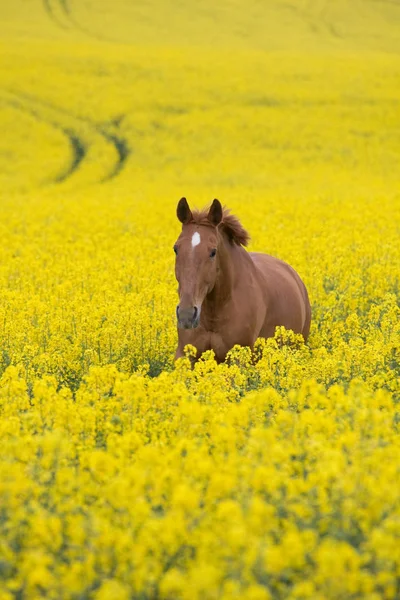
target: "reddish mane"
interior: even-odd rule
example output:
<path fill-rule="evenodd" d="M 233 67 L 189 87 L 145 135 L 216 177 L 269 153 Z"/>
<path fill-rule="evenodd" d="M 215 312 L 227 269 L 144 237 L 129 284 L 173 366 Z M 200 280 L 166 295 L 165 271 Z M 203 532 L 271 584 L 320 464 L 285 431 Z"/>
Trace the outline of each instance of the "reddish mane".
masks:
<path fill-rule="evenodd" d="M 229 239 L 230 243 L 245 246 L 247 245 L 250 239 L 248 232 L 244 229 L 239 220 L 236 216 L 231 214 L 229 210 L 224 207 L 222 221 L 218 227 Z M 200 211 L 195 209 L 192 213 L 192 218 L 190 222 L 199 225 L 211 226 L 208 217 L 209 207 Z"/>

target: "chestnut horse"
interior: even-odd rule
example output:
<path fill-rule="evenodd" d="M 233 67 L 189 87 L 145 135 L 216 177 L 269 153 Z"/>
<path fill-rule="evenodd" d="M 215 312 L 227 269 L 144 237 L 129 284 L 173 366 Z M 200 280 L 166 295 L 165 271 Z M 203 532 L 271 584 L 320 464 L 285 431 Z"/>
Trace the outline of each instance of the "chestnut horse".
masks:
<path fill-rule="evenodd" d="M 273 337 L 277 326 L 281 325 L 303 335 L 306 341 L 310 330 L 311 310 L 306 288 L 296 271 L 283 261 L 266 254 L 247 252 L 244 247 L 249 242 L 249 236 L 237 218 L 224 208 L 218 200 L 214 200 L 209 210 L 191 211 L 185 197 L 177 205 L 177 216 L 182 225 L 182 231 L 174 247 L 176 255 L 175 274 L 178 282 L 179 304 L 176 309 L 178 328 L 178 346 L 175 358 L 183 357 L 185 344 L 192 344 L 197 350 L 197 358 L 206 350 L 212 349 L 218 362 L 224 361 L 228 351 L 236 344 L 252 347 L 258 337 Z"/>

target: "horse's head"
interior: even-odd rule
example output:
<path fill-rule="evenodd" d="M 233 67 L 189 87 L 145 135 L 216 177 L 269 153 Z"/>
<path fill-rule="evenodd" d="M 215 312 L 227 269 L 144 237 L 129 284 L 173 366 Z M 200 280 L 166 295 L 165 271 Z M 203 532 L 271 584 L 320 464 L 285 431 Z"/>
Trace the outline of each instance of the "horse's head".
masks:
<path fill-rule="evenodd" d="M 182 231 L 174 246 L 176 256 L 175 273 L 178 283 L 179 303 L 176 310 L 178 324 L 178 328 L 189 329 L 196 328 L 199 324 L 202 304 L 207 294 L 211 292 L 215 285 L 217 274 L 217 260 L 219 237 L 217 229 L 223 217 L 223 210 L 220 202 L 215 199 L 208 212 L 203 215 L 201 219 L 194 219 L 186 199 L 182 198 L 179 202 L 177 208 L 177 216 L 182 225 Z"/>

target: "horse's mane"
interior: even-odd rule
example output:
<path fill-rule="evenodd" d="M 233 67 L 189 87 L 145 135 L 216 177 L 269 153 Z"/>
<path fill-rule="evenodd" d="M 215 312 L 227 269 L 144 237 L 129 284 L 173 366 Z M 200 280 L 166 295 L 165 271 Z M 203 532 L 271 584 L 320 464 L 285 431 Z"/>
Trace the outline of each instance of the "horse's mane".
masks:
<path fill-rule="evenodd" d="M 223 207 L 223 216 L 218 228 L 227 236 L 230 243 L 245 246 L 247 245 L 250 239 L 250 235 L 244 228 L 237 217 L 231 214 L 229 209 Z M 197 225 L 202 225 L 209 226 L 210 224 L 208 217 L 209 207 L 200 211 L 196 210 L 192 211 L 192 217 L 191 222 Z"/>

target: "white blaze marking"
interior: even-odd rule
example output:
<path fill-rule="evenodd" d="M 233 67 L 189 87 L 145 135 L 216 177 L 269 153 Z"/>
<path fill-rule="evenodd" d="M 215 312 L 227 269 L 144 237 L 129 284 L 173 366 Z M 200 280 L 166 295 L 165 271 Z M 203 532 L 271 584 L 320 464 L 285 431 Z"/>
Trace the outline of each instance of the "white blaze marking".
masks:
<path fill-rule="evenodd" d="M 197 232 L 195 232 L 192 237 L 192 246 L 193 248 L 200 244 L 201 238 L 200 239 L 200 234 Z"/>

